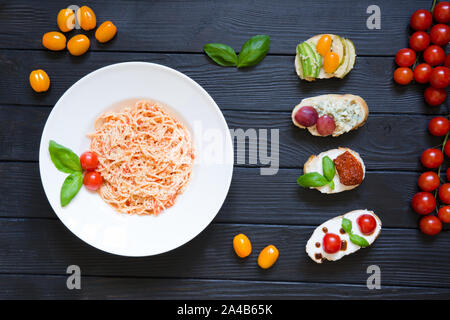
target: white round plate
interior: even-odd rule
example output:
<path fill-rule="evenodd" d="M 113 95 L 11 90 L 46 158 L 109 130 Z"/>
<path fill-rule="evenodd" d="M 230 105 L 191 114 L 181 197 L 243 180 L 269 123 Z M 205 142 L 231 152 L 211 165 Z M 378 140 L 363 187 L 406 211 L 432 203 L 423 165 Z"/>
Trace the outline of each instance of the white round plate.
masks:
<path fill-rule="evenodd" d="M 41 139 L 39 161 L 41 180 L 47 197 L 53 209 L 61 221 L 78 237 L 94 247 L 110 253 L 126 256 L 146 256 L 158 254 L 174 249 L 188 242 L 204 230 L 217 214 L 225 199 L 231 182 L 233 167 L 233 151 L 230 133 L 224 117 L 215 102 L 201 86 L 185 75 L 173 69 L 157 64 L 141 62 L 129 62 L 111 65 L 97 70 L 83 77 L 65 92 L 54 107 L 46 123 Z M 65 207 L 60 206 L 60 189 L 67 174 L 58 171 L 51 161 L 48 150 L 49 141 L 52 140 L 72 150 L 79 155 L 89 149 L 90 141 L 85 135 L 94 130 L 94 121 L 99 115 L 122 102 L 148 98 L 170 106 L 170 112 L 174 113 L 191 131 L 195 147 L 195 157 L 191 180 L 183 193 L 178 196 L 174 205 L 155 216 L 143 216 L 120 214 L 102 200 L 96 192 L 91 192 L 83 187 L 71 202 Z"/>

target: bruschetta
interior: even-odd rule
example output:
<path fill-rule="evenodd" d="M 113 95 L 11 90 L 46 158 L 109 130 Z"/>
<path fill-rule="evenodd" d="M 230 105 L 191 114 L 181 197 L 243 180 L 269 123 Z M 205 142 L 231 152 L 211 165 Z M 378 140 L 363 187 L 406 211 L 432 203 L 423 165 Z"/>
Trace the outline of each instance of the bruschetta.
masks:
<path fill-rule="evenodd" d="M 316 79 L 325 79 L 334 77 L 341 78 L 345 77 L 353 68 L 356 60 L 356 51 L 353 42 L 348 39 L 332 34 L 319 34 L 297 45 L 295 63 L 296 74 L 302 79 L 309 81 L 313 81 Z"/>
<path fill-rule="evenodd" d="M 353 253 L 364 247 L 370 246 L 377 238 L 381 231 L 382 222 L 374 212 L 366 209 L 351 211 L 343 215 L 331 219 L 323 223 L 315 229 L 312 235 L 306 245 L 306 251 L 309 257 L 316 263 L 321 263 L 325 260 L 334 261 L 338 260 L 345 256 Z"/>
<path fill-rule="evenodd" d="M 336 137 L 342 134 L 358 128 L 364 125 L 368 118 L 369 112 L 368 106 L 364 99 L 359 96 L 350 94 L 327 94 L 304 99 L 293 109 L 291 117 L 294 125 L 302 129 L 307 128 L 310 133 L 316 136 L 326 136 L 330 135 Z"/>
<path fill-rule="evenodd" d="M 365 166 L 363 161 L 358 153 L 348 148 L 339 147 L 319 154 L 310 156 L 304 166 L 303 170 L 304 174 L 297 179 L 298 184 L 303 187 L 316 189 L 323 193 L 329 194 L 342 192 L 348 190 L 354 189 L 361 184 L 365 177 Z"/>

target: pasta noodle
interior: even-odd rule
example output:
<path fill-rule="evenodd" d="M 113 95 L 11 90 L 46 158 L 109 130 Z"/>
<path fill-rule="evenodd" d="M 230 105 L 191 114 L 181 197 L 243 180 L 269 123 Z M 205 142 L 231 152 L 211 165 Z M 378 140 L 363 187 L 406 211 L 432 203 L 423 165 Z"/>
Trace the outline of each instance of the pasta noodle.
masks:
<path fill-rule="evenodd" d="M 146 100 L 136 102 L 135 106 L 125 108 L 118 112 L 109 112 L 102 115 L 96 120 L 94 133 L 88 135 L 91 139 L 90 149 L 97 154 L 99 161 L 98 171 L 102 174 L 104 182 L 99 191 L 101 197 L 118 211 L 122 213 L 144 215 L 158 214 L 163 210 L 173 205 L 176 198 L 184 189 L 190 178 L 194 159 L 193 143 L 189 131 L 176 119 L 165 111 L 161 105 L 155 102 Z"/>

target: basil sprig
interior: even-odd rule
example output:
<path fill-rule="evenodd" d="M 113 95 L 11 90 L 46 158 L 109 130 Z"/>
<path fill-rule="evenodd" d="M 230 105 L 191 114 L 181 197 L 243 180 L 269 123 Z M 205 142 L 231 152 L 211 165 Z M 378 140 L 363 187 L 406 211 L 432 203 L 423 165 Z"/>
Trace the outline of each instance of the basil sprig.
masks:
<path fill-rule="evenodd" d="M 316 172 L 307 173 L 301 176 L 297 180 L 297 182 L 300 186 L 308 188 L 311 187 L 320 187 L 324 186 L 328 184 L 333 191 L 335 186 L 333 180 L 335 173 L 335 166 L 332 160 L 327 156 L 322 158 L 323 175 Z"/>
<path fill-rule="evenodd" d="M 234 66 L 240 68 L 253 66 L 262 61 L 269 51 L 270 43 L 270 37 L 266 35 L 256 35 L 244 43 L 238 56 L 232 48 L 226 44 L 216 43 L 212 43 L 206 44 L 203 48 L 205 52 L 213 61 L 222 66 Z"/>
<path fill-rule="evenodd" d="M 61 188 L 60 197 L 61 206 L 65 206 L 73 199 L 80 189 L 83 183 L 83 177 L 82 170 L 79 157 L 71 150 L 51 140 L 49 144 L 49 151 L 50 157 L 56 168 L 60 171 L 70 174 L 65 180 Z"/>
<path fill-rule="evenodd" d="M 370 245 L 369 244 L 368 241 L 364 238 L 360 236 L 353 233 L 352 230 L 352 223 L 349 219 L 343 218 L 342 223 L 342 228 L 345 232 L 349 234 L 349 238 L 351 242 L 357 245 L 362 247 L 366 247 Z"/>

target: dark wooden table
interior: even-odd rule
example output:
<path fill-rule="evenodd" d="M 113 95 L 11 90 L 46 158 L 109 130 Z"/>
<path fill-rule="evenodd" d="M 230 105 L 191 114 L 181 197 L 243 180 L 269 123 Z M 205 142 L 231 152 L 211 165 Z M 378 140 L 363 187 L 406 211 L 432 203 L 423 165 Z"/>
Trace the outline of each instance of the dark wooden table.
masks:
<path fill-rule="evenodd" d="M 50 52 L 41 46 L 42 33 L 56 29 L 56 16 L 59 10 L 73 2 L 49 1 L 0 0 L 0 298 L 295 298 L 450 298 L 450 228 L 433 238 L 422 235 L 418 229 L 418 216 L 410 209 L 409 200 L 417 190 L 416 181 L 422 170 L 418 157 L 424 149 L 439 144 L 442 140 L 427 133 L 427 122 L 434 114 L 448 114 L 448 102 L 438 108 L 427 107 L 423 100 L 423 87 L 416 85 L 401 87 L 393 83 L 394 55 L 399 48 L 407 46 L 410 14 L 420 8 L 430 8 L 432 1 L 387 0 L 369 1 L 307 1 L 289 0 L 233 1 L 128 1 L 111 0 L 89 1 L 99 21 L 111 20 L 118 26 L 118 35 L 112 42 L 102 45 L 95 42 L 92 31 L 88 33 L 93 41 L 90 51 L 81 57 L 73 57 L 67 52 Z M 126 258 L 105 253 L 89 246 L 72 234 L 57 218 L 44 195 L 38 170 L 38 147 L 43 126 L 53 106 L 65 90 L 84 75 L 103 66 L 124 61 L 148 61 L 170 66 L 190 76 L 208 91 L 221 108 L 230 128 L 280 128 L 280 170 L 275 176 L 261 176 L 258 165 L 236 165 L 229 194 L 223 207 L 211 225 L 191 242 L 169 253 L 147 258 Z M 383 231 L 374 246 L 336 262 L 317 265 L 306 256 L 304 245 L 315 227 L 327 219 L 357 208 L 372 208 L 383 220 Z M 290 111 L 302 98 L 326 93 L 353 93 L 365 98 L 370 108 L 368 123 L 358 130 L 334 139 L 313 137 L 291 125 Z M 330 196 L 297 187 L 296 180 L 308 156 L 338 146 L 348 146 L 360 152 L 367 166 L 366 181 L 355 190 Z M 329 80 L 307 83 L 298 79 L 293 66 L 296 44 L 318 33 L 334 33 L 354 40 L 358 56 L 354 70 L 343 80 Z M 218 67 L 202 53 L 203 44 L 210 42 L 225 42 L 238 50 L 247 39 L 256 34 L 268 34 L 271 38 L 270 54 L 256 67 L 241 70 Z M 35 94 L 28 85 L 29 72 L 38 68 L 46 70 L 51 78 L 51 89 L 46 94 Z M 231 245 L 233 236 L 240 232 L 247 234 L 253 242 L 254 253 L 244 261 L 236 258 Z M 280 250 L 279 260 L 273 268 L 263 271 L 256 264 L 258 250 L 269 244 L 275 244 Z M 66 289 L 66 267 L 79 264 L 82 274 L 82 290 Z M 377 4 L 381 9 L 381 30 L 370 30 L 366 28 L 367 6 Z M 381 267 L 381 290 L 367 290 L 367 268 L 370 264 Z"/>

